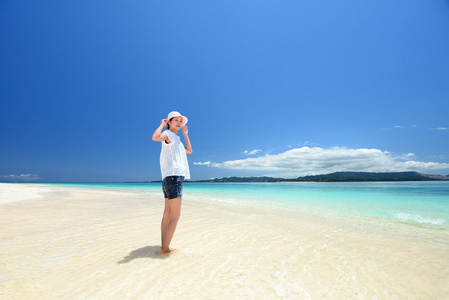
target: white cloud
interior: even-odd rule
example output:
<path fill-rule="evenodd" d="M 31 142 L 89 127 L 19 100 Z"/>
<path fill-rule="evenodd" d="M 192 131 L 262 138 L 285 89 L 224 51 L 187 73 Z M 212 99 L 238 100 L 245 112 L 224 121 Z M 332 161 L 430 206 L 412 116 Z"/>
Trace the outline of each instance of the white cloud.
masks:
<path fill-rule="evenodd" d="M 395 157 L 396 159 L 409 160 L 413 158 L 414 156 L 415 158 L 415 154 L 413 153 L 410 153 L 401 155 Z"/>
<path fill-rule="evenodd" d="M 419 126 L 415 125 L 397 125 L 392 127 L 386 128 L 382 128 L 386 130 L 395 129 L 401 129 L 412 128 L 416 128 Z"/>
<path fill-rule="evenodd" d="M 197 165 L 203 165 L 210 166 L 211 162 L 209 161 L 205 161 L 207 162 L 195 162 L 192 164 Z"/>
<path fill-rule="evenodd" d="M 209 161 L 205 161 L 207 162 L 193 162 L 194 165 L 206 166 L 211 167 L 218 167 L 221 165 L 217 163 L 213 163 Z"/>
<path fill-rule="evenodd" d="M 263 150 L 256 149 L 251 151 L 246 150 L 243 152 L 244 154 L 249 155 L 254 155 L 262 151 Z"/>
<path fill-rule="evenodd" d="M 440 130 L 444 131 L 445 130 L 449 130 L 449 128 L 443 127 L 439 127 L 437 128 L 431 128 L 434 130 Z"/>
<path fill-rule="evenodd" d="M 343 171 L 387 172 L 404 171 L 423 171 L 445 169 L 449 169 L 449 163 L 425 162 L 415 161 L 413 153 L 398 156 L 394 156 L 389 152 L 376 149 L 349 149 L 342 147 L 337 147 L 325 149 L 318 147 L 302 147 L 289 150 L 285 152 L 277 154 L 268 154 L 259 157 L 225 161 L 221 163 L 213 163 L 207 162 L 209 166 L 229 169 L 242 170 L 254 170 L 287 174 L 294 176 L 322 174 Z"/>
<path fill-rule="evenodd" d="M 433 155 L 432 158 L 435 159 L 442 161 L 447 160 L 449 157 L 446 155 Z"/>
<path fill-rule="evenodd" d="M 12 174 L 8 175 L 0 175 L 1 178 L 5 178 L 11 180 L 30 180 L 30 181 L 39 179 L 39 175 L 33 174 L 23 174 L 17 175 Z"/>

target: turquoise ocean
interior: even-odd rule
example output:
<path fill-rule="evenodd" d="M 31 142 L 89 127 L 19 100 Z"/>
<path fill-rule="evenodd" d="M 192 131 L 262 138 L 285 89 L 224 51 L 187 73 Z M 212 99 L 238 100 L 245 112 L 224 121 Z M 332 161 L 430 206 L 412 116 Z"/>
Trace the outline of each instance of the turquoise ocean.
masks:
<path fill-rule="evenodd" d="M 384 223 L 395 223 L 440 230 L 449 230 L 449 181 L 428 181 L 424 182 L 384 182 L 318 183 L 312 182 L 266 183 L 206 183 L 184 182 L 184 201 L 195 200 L 201 201 L 205 206 L 209 202 L 215 202 L 230 205 L 244 206 L 249 209 L 258 208 L 276 211 L 308 213 L 331 218 L 338 217 L 355 220 L 360 219 Z M 90 183 L 82 184 L 78 183 L 74 184 L 63 183 L 53 184 L 44 183 L 47 185 L 58 185 L 142 193 L 163 198 L 161 183 L 106 183 L 98 184 Z"/>

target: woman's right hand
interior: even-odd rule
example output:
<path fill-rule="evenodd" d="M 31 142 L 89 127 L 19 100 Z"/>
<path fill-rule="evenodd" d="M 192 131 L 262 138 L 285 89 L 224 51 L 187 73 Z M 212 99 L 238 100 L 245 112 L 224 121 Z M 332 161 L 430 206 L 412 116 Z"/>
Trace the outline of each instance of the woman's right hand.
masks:
<path fill-rule="evenodd" d="M 166 119 L 162 119 L 161 121 L 161 125 L 166 126 L 168 120 Z"/>

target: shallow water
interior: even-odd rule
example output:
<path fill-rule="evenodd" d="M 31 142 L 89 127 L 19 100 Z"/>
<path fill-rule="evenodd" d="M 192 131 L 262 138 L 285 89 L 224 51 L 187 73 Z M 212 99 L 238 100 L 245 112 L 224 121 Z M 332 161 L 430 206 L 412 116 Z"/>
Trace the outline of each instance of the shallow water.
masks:
<path fill-rule="evenodd" d="M 323 215 L 357 218 L 365 218 L 382 222 L 397 222 L 417 226 L 449 230 L 449 181 L 432 181 L 430 182 L 374 182 L 352 183 L 203 183 L 184 182 L 184 197 L 187 201 L 194 198 L 204 201 L 211 201 L 269 209 L 277 209 L 303 212 Z M 68 186 L 111 190 L 120 190 L 144 193 L 162 196 L 161 183 L 108 183 L 104 184 L 70 184 Z M 54 185 L 67 185 L 69 184 L 50 184 Z"/>

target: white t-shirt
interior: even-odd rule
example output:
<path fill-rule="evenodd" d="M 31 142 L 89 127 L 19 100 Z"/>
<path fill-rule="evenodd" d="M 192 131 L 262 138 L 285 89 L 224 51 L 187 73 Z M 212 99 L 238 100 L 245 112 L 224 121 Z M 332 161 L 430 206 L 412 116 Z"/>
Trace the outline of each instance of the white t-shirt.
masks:
<path fill-rule="evenodd" d="M 161 142 L 162 145 L 160 159 L 160 164 L 162 176 L 162 180 L 163 179 L 168 176 L 183 176 L 187 179 L 190 179 L 190 174 L 188 162 L 186 153 L 185 148 L 178 135 L 169 130 L 163 131 L 167 134 L 168 138 L 172 143 L 168 144 L 164 141 Z"/>

